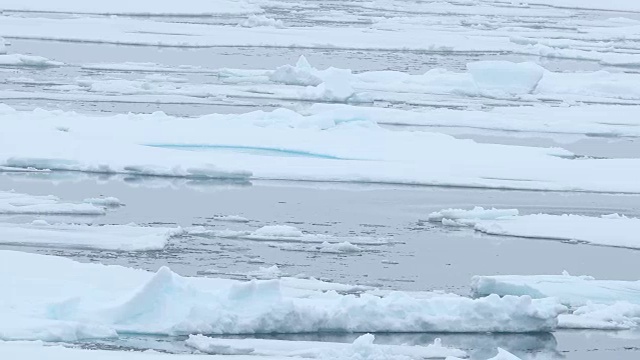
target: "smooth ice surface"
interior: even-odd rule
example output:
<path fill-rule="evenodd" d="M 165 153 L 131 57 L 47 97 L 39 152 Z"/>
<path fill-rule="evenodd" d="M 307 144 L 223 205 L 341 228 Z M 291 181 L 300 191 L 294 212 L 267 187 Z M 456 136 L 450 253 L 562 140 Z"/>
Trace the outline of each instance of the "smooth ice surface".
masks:
<path fill-rule="evenodd" d="M 590 243 L 596 245 L 622 247 L 640 249 L 640 241 L 636 235 L 640 230 L 640 219 L 627 217 L 617 214 L 603 215 L 599 217 L 567 214 L 559 215 L 537 214 L 518 216 L 518 209 L 485 209 L 481 207 L 477 207 L 472 210 L 448 209 L 433 213 L 429 215 L 429 220 L 451 226 L 469 226 L 482 233 L 496 235 Z"/>
<path fill-rule="evenodd" d="M 0 286 L 13 289 L 0 298 L 4 321 L 0 324 L 2 339 L 23 340 L 73 341 L 84 338 L 111 337 L 117 333 L 170 335 L 199 333 L 222 334 L 335 332 L 540 332 L 551 331 L 556 327 L 558 315 L 567 309 L 552 299 L 533 300 L 529 297 L 493 296 L 475 300 L 447 294 L 414 297 L 411 293 L 391 292 L 381 297 L 365 293 L 358 295 L 342 295 L 333 291 L 321 292 L 316 290 L 325 284 L 301 279 L 240 282 L 226 279 L 181 277 L 164 267 L 154 273 L 121 267 L 78 263 L 68 259 L 0 250 Z"/>
<path fill-rule="evenodd" d="M 38 245 L 48 247 L 88 248 L 109 250 L 132 251 L 138 251 L 159 250 L 163 249 L 171 237 L 183 234 L 183 230 L 179 228 L 145 227 L 133 224 L 127 225 L 84 225 L 62 224 L 50 224 L 43 220 L 36 220 L 29 224 L 0 224 L 0 243 L 23 245 Z"/>
<path fill-rule="evenodd" d="M 105 214 L 105 209 L 91 204 L 84 204 L 66 203 L 57 197 L 52 195 L 44 196 L 39 196 L 19 193 L 11 191 L 0 191 L 0 214 L 40 214 L 75 215 L 101 215 Z"/>
<path fill-rule="evenodd" d="M 185 341 L 187 345 L 208 354 L 217 355 L 253 355 L 316 358 L 352 358 L 359 355 L 366 359 L 390 358 L 401 359 L 420 359 L 445 358 L 449 356 L 466 357 L 466 353 L 461 350 L 442 346 L 440 339 L 436 340 L 434 344 L 423 346 L 379 345 L 373 343 L 375 337 L 371 334 L 366 334 L 359 337 L 351 344 L 330 342 L 295 341 L 252 339 L 220 339 L 212 338 L 201 335 L 192 335 Z"/>

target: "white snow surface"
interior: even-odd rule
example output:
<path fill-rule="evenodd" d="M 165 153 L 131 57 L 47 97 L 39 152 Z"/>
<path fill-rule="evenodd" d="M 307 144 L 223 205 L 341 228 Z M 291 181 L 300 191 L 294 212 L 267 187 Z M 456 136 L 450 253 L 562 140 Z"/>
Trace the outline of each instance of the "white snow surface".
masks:
<path fill-rule="evenodd" d="M 413 297 L 411 293 L 393 292 L 381 297 L 364 293 L 360 295 L 342 295 L 332 291 L 305 290 L 318 289 L 321 284 L 300 279 L 239 282 L 226 279 L 181 277 L 164 267 L 156 273 L 116 266 L 77 263 L 69 259 L 10 251 L 0 251 L 0 287 L 13 290 L 0 296 L 0 309 L 3 320 L 0 324 L 0 336 L 5 340 L 73 341 L 85 338 L 113 337 L 118 333 L 166 334 L 242 334 L 265 333 L 338 332 L 544 332 L 553 330 L 557 324 L 557 316 L 567 309 L 552 299 L 533 300 L 529 297 L 493 296 L 475 300 L 454 295 L 440 294 Z"/>
<path fill-rule="evenodd" d="M 79 204 L 62 202 L 58 197 L 51 195 L 42 196 L 19 193 L 12 191 L 0 191 L 0 214 L 22 214 L 43 215 L 47 214 L 66 215 L 105 215 L 105 209 L 91 204 Z"/>
<path fill-rule="evenodd" d="M 50 224 L 43 220 L 36 220 L 29 224 L 18 224 L 0 223 L 0 244 L 35 245 L 49 247 L 81 248 L 127 251 L 137 251 L 160 250 L 164 248 L 170 238 L 182 234 L 183 230 L 179 228 L 145 227 L 133 224 L 125 225 L 101 225 Z"/>
<path fill-rule="evenodd" d="M 186 341 L 187 345 L 207 354 L 218 355 L 245 355 L 276 356 L 318 359 L 354 359 L 359 355 L 365 359 L 431 359 L 436 358 L 441 359 L 450 356 L 466 357 L 466 353 L 461 350 L 442 346 L 440 339 L 436 339 L 435 343 L 425 346 L 391 345 L 378 345 L 373 343 L 375 336 L 371 334 L 366 334 L 359 337 L 352 343 L 319 342 L 315 341 L 294 341 L 251 339 L 219 339 L 198 335 L 190 335 Z"/>
<path fill-rule="evenodd" d="M 640 240 L 636 235 L 640 230 L 640 218 L 631 218 L 617 214 L 609 214 L 598 217 L 567 214 L 558 215 L 540 214 L 524 215 L 520 216 L 517 209 L 485 209 L 481 207 L 476 207 L 472 210 L 448 209 L 433 213 L 429 215 L 429 220 L 451 226 L 469 226 L 478 231 L 486 234 L 527 238 L 556 240 L 587 243 L 596 245 L 640 249 Z"/>

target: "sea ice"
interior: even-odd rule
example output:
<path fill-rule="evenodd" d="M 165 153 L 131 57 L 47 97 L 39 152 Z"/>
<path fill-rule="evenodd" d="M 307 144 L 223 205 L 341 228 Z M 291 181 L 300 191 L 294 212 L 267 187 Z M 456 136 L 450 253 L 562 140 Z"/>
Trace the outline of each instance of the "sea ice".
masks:
<path fill-rule="evenodd" d="M 535 275 L 527 276 L 519 275 L 475 276 L 472 280 L 471 288 L 474 296 L 485 296 L 490 294 L 522 296 L 526 295 L 536 298 L 555 298 L 572 309 L 571 313 L 559 315 L 559 328 L 618 330 L 634 328 L 640 325 L 640 281 L 628 281 L 598 280 L 588 276 L 572 276 L 566 273 L 562 275 Z"/>
<path fill-rule="evenodd" d="M 574 307 L 584 305 L 590 302 L 604 304 L 613 304 L 619 301 L 623 301 L 640 305 L 640 281 L 625 281 L 597 280 L 589 276 L 572 276 L 566 273 L 562 275 L 513 275 L 475 276 L 472 281 L 472 291 L 475 296 L 486 296 L 490 294 L 522 296 L 526 295 L 536 298 L 553 297 L 558 299 L 563 303 Z"/>
<path fill-rule="evenodd" d="M 48 340 L 55 333 L 57 341 L 72 341 L 101 333 L 105 336 L 113 336 L 114 332 L 134 334 L 231 334 L 329 332 L 545 332 L 555 330 L 558 315 L 567 309 L 552 299 L 533 300 L 529 297 L 500 297 L 494 295 L 476 300 L 447 294 L 433 295 L 429 297 L 413 297 L 411 293 L 393 292 L 381 297 L 365 293 L 358 295 L 341 295 L 334 291 L 302 290 L 318 288 L 319 284 L 301 279 L 240 282 L 226 279 L 181 277 L 164 267 L 155 273 L 115 266 L 77 263 L 69 259 L 10 251 L 0 251 L 0 287 L 13 289 L 0 298 L 0 312 L 4 320 L 0 325 L 0 334 L 5 339 L 18 340 L 22 338 L 34 340 L 40 329 L 47 329 Z"/>

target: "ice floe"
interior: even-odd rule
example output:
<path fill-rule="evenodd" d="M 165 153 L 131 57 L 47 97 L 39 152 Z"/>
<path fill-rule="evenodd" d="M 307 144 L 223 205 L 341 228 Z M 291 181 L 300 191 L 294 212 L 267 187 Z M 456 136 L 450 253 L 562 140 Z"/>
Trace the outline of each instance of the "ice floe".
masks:
<path fill-rule="evenodd" d="M 80 204 L 64 202 L 57 197 L 52 195 L 42 196 L 19 193 L 12 191 L 0 191 L 0 214 L 22 214 L 43 215 L 47 214 L 64 215 L 105 215 L 105 209 L 91 204 Z"/>
<path fill-rule="evenodd" d="M 505 350 L 501 348 L 498 348 L 498 353 L 496 356 L 489 359 L 487 360 L 521 360 L 521 359 Z M 444 360 L 460 360 L 459 358 L 455 357 L 448 357 Z"/>
<path fill-rule="evenodd" d="M 513 275 L 475 276 L 472 282 L 472 290 L 475 296 L 485 296 L 490 294 L 507 295 L 527 295 L 534 298 L 553 297 L 557 298 L 567 305 L 576 306 L 582 306 L 589 302 L 605 304 L 612 304 L 619 301 L 623 301 L 640 305 L 640 281 L 626 281 L 598 280 L 588 276 L 572 276 L 568 274 L 561 275 Z"/>
<path fill-rule="evenodd" d="M 68 259 L 9 251 L 0 251 L 1 268 L 0 285 L 13 290 L 0 298 L 0 309 L 4 309 L 0 332 L 3 339 L 72 341 L 86 337 L 112 336 L 116 333 L 163 334 L 234 334 L 324 332 L 550 332 L 557 326 L 557 316 L 567 309 L 552 299 L 533 300 L 529 297 L 500 297 L 494 295 L 476 300 L 453 295 L 435 294 L 429 297 L 412 297 L 411 293 L 393 292 L 384 296 L 366 295 L 342 295 L 332 291 L 305 290 L 303 288 L 318 289 L 320 284 L 300 279 L 286 282 L 279 280 L 240 282 L 222 279 L 181 277 L 164 267 L 155 273 L 121 267 L 78 263 Z"/>
<path fill-rule="evenodd" d="M 545 239 L 587 243 L 597 245 L 640 249 L 640 241 L 636 235 L 640 230 L 640 219 L 627 217 L 617 214 L 609 214 L 598 217 L 567 214 L 559 215 L 540 214 L 520 215 L 517 209 L 485 209 L 481 207 L 476 207 L 472 210 L 448 209 L 433 213 L 429 215 L 429 220 L 452 226 L 469 226 L 478 231 L 486 234 L 541 239 Z"/>
<path fill-rule="evenodd" d="M 246 19 L 242 20 L 238 25 L 244 27 L 267 27 L 284 28 L 284 24 L 281 20 L 270 18 L 264 15 L 251 15 Z"/>
<path fill-rule="evenodd" d="M 555 298 L 572 309 L 571 313 L 559 315 L 559 324 L 560 328 L 613 330 L 630 329 L 640 326 L 640 281 L 597 280 L 589 276 L 572 276 L 566 273 L 562 275 L 517 275 L 475 276 L 472 280 L 471 288 L 474 296 L 485 296 L 490 294 L 507 295 L 526 295 L 536 298 Z"/>
<path fill-rule="evenodd" d="M 178 118 L 159 113 L 147 115 L 120 115 L 103 117 L 65 112 L 37 110 L 24 112 L 2 107 L 0 117 L 4 126 L 0 136 L 0 166 L 11 167 L 135 175 L 146 175 L 203 179 L 229 179 L 244 181 L 250 178 L 259 179 L 388 183 L 561 191 L 640 192 L 640 185 L 635 179 L 640 168 L 640 159 L 573 159 L 574 154 L 563 149 L 484 144 L 436 133 L 397 131 L 382 128 L 370 120 L 331 112 L 307 116 L 285 109 L 236 115 L 215 114 L 197 118 Z"/>
<path fill-rule="evenodd" d="M 10 224 L 6 223 L 0 224 L 0 243 L 23 245 L 36 245 L 48 247 L 62 247 L 130 251 L 162 250 L 171 237 L 183 234 L 183 230 L 179 228 L 145 227 L 133 224 L 125 225 L 101 225 L 50 224 L 43 220 L 36 220 L 29 224 Z"/>
<path fill-rule="evenodd" d="M 371 334 L 366 334 L 358 337 L 352 344 L 346 343 L 303 341 L 294 341 L 251 339 L 219 339 L 198 335 L 190 335 L 186 341 L 187 345 L 207 354 L 218 355 L 247 355 L 270 356 L 297 357 L 317 359 L 324 359 L 361 358 L 355 356 L 360 355 L 365 359 L 441 359 L 449 356 L 466 357 L 466 353 L 461 350 L 442 346 L 440 339 L 436 339 L 435 343 L 424 346 L 390 345 L 378 345 L 373 343 L 375 337 Z"/>

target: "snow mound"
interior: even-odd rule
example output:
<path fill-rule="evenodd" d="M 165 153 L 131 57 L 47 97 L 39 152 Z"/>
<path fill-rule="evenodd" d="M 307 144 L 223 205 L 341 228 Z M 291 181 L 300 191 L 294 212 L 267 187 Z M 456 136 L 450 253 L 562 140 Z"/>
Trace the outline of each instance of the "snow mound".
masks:
<path fill-rule="evenodd" d="M 36 330 L 45 327 L 50 333 L 83 326 L 102 330 L 105 336 L 113 333 L 183 335 L 198 333 L 216 334 L 297 333 L 320 332 L 544 332 L 555 330 L 558 316 L 567 309 L 552 299 L 533 300 L 529 297 L 491 296 L 476 300 L 448 294 L 433 294 L 427 297 L 392 291 L 379 296 L 366 293 L 342 295 L 335 291 L 353 289 L 342 285 L 300 279 L 256 280 L 245 282 L 225 279 L 181 277 L 164 266 L 155 273 L 121 267 L 79 263 L 63 258 L 0 250 L 0 279 L 0 286 L 13 289 L 0 298 L 0 316 L 10 316 L 12 321 L 2 322 L 1 338 L 19 339 L 27 333 L 32 340 Z M 67 331 L 60 337 L 71 341 L 77 338 L 78 331 Z"/>
<path fill-rule="evenodd" d="M 24 245 L 35 245 L 53 247 L 85 248 L 126 251 L 138 251 L 159 250 L 163 249 L 170 238 L 183 234 L 183 229 L 177 228 L 143 227 L 132 224 L 128 225 L 105 225 L 101 226 L 91 225 L 50 224 L 43 220 L 36 220 L 29 224 L 0 224 L 0 243 Z"/>
<path fill-rule="evenodd" d="M 281 20 L 270 18 L 264 15 L 252 15 L 238 23 L 238 26 L 250 28 L 257 27 L 264 27 L 285 28 L 284 24 Z"/>
<path fill-rule="evenodd" d="M 621 247 L 640 249 L 640 240 L 635 236 L 640 230 L 640 218 L 630 218 L 616 214 L 604 215 L 597 217 L 567 214 L 559 215 L 537 214 L 519 216 L 517 209 L 487 209 L 477 207 L 469 211 L 457 209 L 450 209 L 430 214 L 429 219 L 450 226 L 469 226 L 480 232 L 492 235 L 496 235 L 538 239 L 544 239 L 586 243 L 604 246 Z"/>
<path fill-rule="evenodd" d="M 42 215 L 46 214 L 67 215 L 105 215 L 105 209 L 90 204 L 82 204 L 64 203 L 57 197 L 51 195 L 45 196 L 38 196 L 13 192 L 14 191 L 0 191 L 0 214 L 31 214 Z"/>
<path fill-rule="evenodd" d="M 434 343 L 427 346 L 389 345 L 379 345 L 373 344 L 375 337 L 371 334 L 366 334 L 359 337 L 351 344 L 330 342 L 271 340 L 255 339 L 219 339 L 198 335 L 190 335 L 186 345 L 207 354 L 220 355 L 242 355 L 290 357 L 320 359 L 367 359 L 371 360 L 378 359 L 421 359 L 444 358 L 450 356 L 466 357 L 466 353 L 461 350 L 442 346 L 440 339 L 436 339 Z"/>
<path fill-rule="evenodd" d="M 323 81 L 318 75 L 318 70 L 312 67 L 304 55 L 301 55 L 298 60 L 295 66 L 288 65 L 284 65 L 278 68 L 270 74 L 269 79 L 274 82 L 290 85 L 313 86 L 319 86 Z"/>

